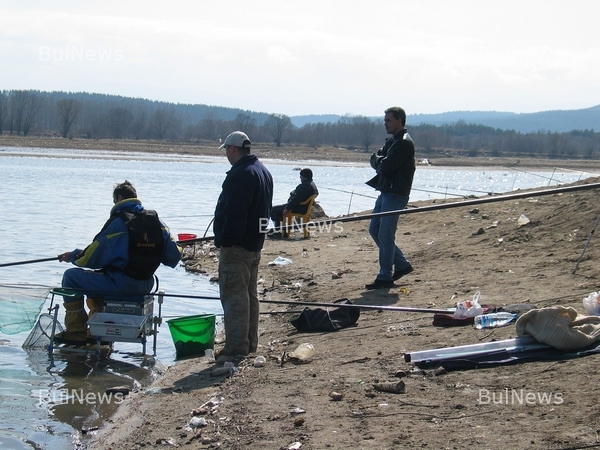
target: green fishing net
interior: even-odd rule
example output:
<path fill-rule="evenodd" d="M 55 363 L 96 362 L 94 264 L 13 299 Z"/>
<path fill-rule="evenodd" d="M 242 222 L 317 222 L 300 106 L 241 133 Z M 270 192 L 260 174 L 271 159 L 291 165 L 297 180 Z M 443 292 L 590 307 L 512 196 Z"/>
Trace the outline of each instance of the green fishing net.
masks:
<path fill-rule="evenodd" d="M 30 330 L 33 328 L 49 293 L 49 287 L 40 285 L 18 284 L 13 285 L 9 284 L 0 284 L 0 333 L 10 335 Z"/>

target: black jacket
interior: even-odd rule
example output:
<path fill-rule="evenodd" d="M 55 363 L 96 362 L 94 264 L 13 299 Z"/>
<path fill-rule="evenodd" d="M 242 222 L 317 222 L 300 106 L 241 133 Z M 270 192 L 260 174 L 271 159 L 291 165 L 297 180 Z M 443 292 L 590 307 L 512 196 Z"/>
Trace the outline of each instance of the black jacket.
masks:
<path fill-rule="evenodd" d="M 318 196 L 319 192 L 315 184 L 312 180 L 306 180 L 297 186 L 294 191 L 291 192 L 289 197 L 287 201 L 285 209 L 294 213 L 298 213 L 303 214 L 307 212 L 307 205 L 300 205 L 300 203 L 304 202 L 310 197 L 314 195 Z"/>
<path fill-rule="evenodd" d="M 409 195 L 412 185 L 415 169 L 415 153 L 414 144 L 406 129 L 404 129 L 392 137 L 387 139 L 383 147 L 371 156 L 370 163 L 372 167 L 376 170 L 377 175 L 366 183 L 377 190 L 384 193 L 394 193 L 404 195 Z"/>
<path fill-rule="evenodd" d="M 230 247 L 235 245 L 240 246 L 249 251 L 260 251 L 263 247 L 266 230 L 268 227 L 272 204 L 273 186 L 273 181 L 270 173 L 254 154 L 243 156 L 227 173 L 216 207 L 213 227 L 216 247 Z"/>

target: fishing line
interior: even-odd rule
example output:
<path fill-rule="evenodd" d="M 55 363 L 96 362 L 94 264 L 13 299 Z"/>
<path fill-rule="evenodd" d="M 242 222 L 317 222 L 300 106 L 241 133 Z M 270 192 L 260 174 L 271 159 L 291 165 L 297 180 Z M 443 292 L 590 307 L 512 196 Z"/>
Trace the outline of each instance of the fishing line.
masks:
<path fill-rule="evenodd" d="M 429 190 L 416 188 L 413 187 L 412 189 L 411 187 L 411 191 L 416 191 L 435 194 L 440 195 L 448 196 L 449 195 L 459 197 L 464 197 L 466 196 L 462 194 L 450 193 L 446 191 L 447 192 L 442 192 Z M 469 191 L 472 192 L 479 192 L 477 191 Z M 468 190 L 464 190 L 464 191 L 469 192 Z M 457 190 L 462 190 L 460 189 L 454 189 Z"/>
<path fill-rule="evenodd" d="M 449 195 L 463 198 L 467 196 L 465 194 L 448 192 L 449 191 L 443 192 L 413 187 L 412 186 L 411 191 L 415 191 L 434 194 L 445 196 Z M 446 189 L 450 189 L 456 191 L 468 193 L 474 193 L 490 195 L 494 193 L 493 191 L 484 191 L 472 189 L 456 188 L 452 188 L 446 187 Z M 369 195 L 327 187 L 326 186 L 325 190 L 331 190 L 339 192 L 347 193 L 352 195 L 366 197 L 366 198 L 377 199 L 376 196 Z"/>
<path fill-rule="evenodd" d="M 557 170 L 562 171 L 568 171 L 573 172 L 580 173 L 580 179 L 583 174 L 593 175 L 594 176 L 598 176 L 598 174 L 594 174 L 590 172 L 586 172 L 578 170 L 558 168 L 558 167 L 553 168 L 552 176 L 548 177 L 535 172 L 531 172 L 523 170 L 510 166 L 503 166 L 509 169 L 518 172 L 533 176 L 547 180 L 551 183 L 554 179 L 554 175 Z M 559 180 L 556 180 L 557 183 L 560 184 L 565 183 Z"/>
<path fill-rule="evenodd" d="M 353 191 L 349 191 L 333 188 L 330 187 L 326 187 L 322 189 L 346 193 L 358 196 L 360 196 L 373 199 L 377 199 L 377 197 L 375 196 L 357 193 Z"/>
<path fill-rule="evenodd" d="M 559 170 L 563 171 L 576 172 L 580 173 L 580 175 L 578 181 L 581 180 L 584 175 L 595 177 L 599 176 L 599 174 L 598 173 L 588 172 L 578 170 L 563 168 L 556 168 Z"/>
<path fill-rule="evenodd" d="M 203 237 L 206 237 L 206 235 L 211 225 L 214 221 L 214 216 L 213 216 L 206 229 L 204 233 Z"/>

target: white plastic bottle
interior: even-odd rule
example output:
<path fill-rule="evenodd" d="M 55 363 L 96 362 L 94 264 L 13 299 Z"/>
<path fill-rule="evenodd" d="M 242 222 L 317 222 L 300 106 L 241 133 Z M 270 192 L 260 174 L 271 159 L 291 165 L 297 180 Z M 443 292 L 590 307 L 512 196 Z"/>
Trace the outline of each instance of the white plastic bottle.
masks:
<path fill-rule="evenodd" d="M 507 312 L 497 312 L 499 313 L 494 313 L 479 315 L 474 318 L 474 325 L 476 329 L 481 329 L 488 328 L 499 327 L 507 325 L 517 318 L 519 314 L 515 314 Z"/>

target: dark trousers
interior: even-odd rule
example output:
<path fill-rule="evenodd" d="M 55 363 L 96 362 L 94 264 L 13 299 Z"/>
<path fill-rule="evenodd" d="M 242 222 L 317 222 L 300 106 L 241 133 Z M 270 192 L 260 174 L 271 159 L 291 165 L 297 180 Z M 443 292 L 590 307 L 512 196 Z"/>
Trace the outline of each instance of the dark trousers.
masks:
<path fill-rule="evenodd" d="M 283 205 L 276 205 L 272 207 L 271 216 L 271 218 L 274 223 L 275 228 L 275 232 L 279 232 L 281 231 L 281 227 L 283 220 L 283 212 L 286 206 L 285 204 Z"/>

